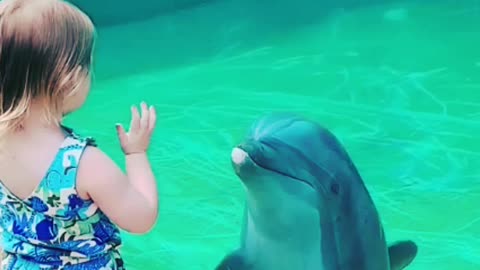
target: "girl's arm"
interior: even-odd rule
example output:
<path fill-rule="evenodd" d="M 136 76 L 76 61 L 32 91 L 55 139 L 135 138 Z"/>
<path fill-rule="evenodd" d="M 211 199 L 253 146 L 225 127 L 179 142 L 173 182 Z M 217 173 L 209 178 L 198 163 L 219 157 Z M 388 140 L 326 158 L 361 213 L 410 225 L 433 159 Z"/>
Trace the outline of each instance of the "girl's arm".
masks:
<path fill-rule="evenodd" d="M 125 132 L 121 125 L 117 125 L 117 132 L 125 158 L 127 174 L 125 175 L 115 163 L 104 153 L 96 147 L 87 147 L 79 164 L 77 179 L 77 187 L 85 192 L 111 220 L 124 230 L 134 233 L 147 233 L 155 223 L 158 215 L 158 195 L 156 182 L 146 153 L 156 121 L 156 114 L 152 105 L 148 108 L 146 103 L 142 101 L 141 106 L 142 113 L 141 117 L 135 105 L 131 107 L 132 117 L 129 133 Z"/>
<path fill-rule="evenodd" d="M 149 163 L 146 153 L 138 153 L 125 156 L 127 174 L 125 175 L 117 165 L 104 153 L 99 149 L 95 147 L 87 147 L 79 164 L 77 176 L 77 187 L 85 190 L 88 195 L 109 218 L 122 229 L 132 233 L 137 233 L 141 234 L 146 233 L 154 226 L 158 215 L 158 194 L 156 182 Z"/>

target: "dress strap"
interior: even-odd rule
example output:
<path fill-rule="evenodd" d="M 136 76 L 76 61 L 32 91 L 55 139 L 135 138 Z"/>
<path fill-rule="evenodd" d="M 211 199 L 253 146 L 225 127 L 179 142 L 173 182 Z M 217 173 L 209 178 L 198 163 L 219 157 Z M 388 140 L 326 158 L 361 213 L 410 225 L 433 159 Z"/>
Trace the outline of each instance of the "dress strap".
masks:
<path fill-rule="evenodd" d="M 72 129 L 66 127 L 62 127 L 66 133 L 66 137 L 58 152 L 45 177 L 40 185 L 40 189 L 47 189 L 54 193 L 59 193 L 64 189 L 76 188 L 76 177 L 78 165 L 81 157 L 86 147 L 90 145 L 95 145 L 93 138 L 81 137 L 74 133 Z"/>
<path fill-rule="evenodd" d="M 62 126 L 66 135 L 65 139 L 58 152 L 46 175 L 33 195 L 30 201 L 34 209 L 59 218 L 71 218 L 72 214 L 83 216 L 89 216 L 96 210 L 90 202 L 83 201 L 78 195 L 76 187 L 76 179 L 78 166 L 81 158 L 87 146 L 96 146 L 95 141 L 89 137 L 82 137 L 74 133 L 72 129 Z M 81 213 L 75 213 L 82 209 Z"/>

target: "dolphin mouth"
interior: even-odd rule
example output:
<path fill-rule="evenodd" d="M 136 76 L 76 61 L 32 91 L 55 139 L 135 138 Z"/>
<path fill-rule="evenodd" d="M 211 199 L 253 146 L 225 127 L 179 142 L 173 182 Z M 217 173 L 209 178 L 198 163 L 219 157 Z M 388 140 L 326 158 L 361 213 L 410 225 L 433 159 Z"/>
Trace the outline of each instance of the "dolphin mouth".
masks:
<path fill-rule="evenodd" d="M 309 182 L 305 180 L 275 168 L 266 165 L 259 161 L 255 156 L 256 155 L 251 155 L 249 152 L 249 147 L 246 147 L 242 145 L 238 145 L 234 150 L 232 153 L 232 160 L 236 163 L 238 164 L 243 163 L 246 158 L 249 158 L 253 164 L 254 163 L 257 166 L 265 170 L 270 171 L 289 178 L 302 183 L 306 185 L 315 190 L 315 187 Z M 243 152 L 241 155 L 239 151 Z M 234 153 L 237 151 L 237 154 Z"/>

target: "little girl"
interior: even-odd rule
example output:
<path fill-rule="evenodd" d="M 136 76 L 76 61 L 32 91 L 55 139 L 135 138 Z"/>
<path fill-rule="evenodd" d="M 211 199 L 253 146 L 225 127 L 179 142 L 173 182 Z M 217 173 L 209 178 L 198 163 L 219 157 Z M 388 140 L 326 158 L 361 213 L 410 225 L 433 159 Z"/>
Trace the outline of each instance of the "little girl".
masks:
<path fill-rule="evenodd" d="M 158 197 L 156 183 L 146 153 L 156 121 L 155 110 L 141 102 L 141 115 L 135 106 L 131 107 L 132 118 L 128 134 L 119 124 L 116 128 L 121 147 L 125 155 L 127 175 L 123 173 L 109 157 L 96 146 L 93 139 L 76 134 L 73 130 L 61 124 L 62 117 L 82 106 L 89 92 L 94 38 L 94 27 L 89 18 L 75 7 L 60 0 L 1 0 L 0 6 L 0 221 L 2 260 L 3 269 L 23 269 L 27 270 L 44 269 L 125 269 L 119 250 L 121 243 L 119 228 L 133 233 L 142 234 L 148 232 L 156 222 L 158 211 Z"/>

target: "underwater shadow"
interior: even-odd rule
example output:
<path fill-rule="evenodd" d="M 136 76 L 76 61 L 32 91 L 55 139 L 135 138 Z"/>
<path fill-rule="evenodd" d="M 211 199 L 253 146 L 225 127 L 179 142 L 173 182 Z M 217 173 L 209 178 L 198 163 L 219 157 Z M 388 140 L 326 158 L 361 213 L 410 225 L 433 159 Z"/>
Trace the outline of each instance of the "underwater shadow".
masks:
<path fill-rule="evenodd" d="M 96 78 L 104 79 L 144 72 L 149 70 L 172 69 L 200 64 L 204 62 L 223 58 L 257 48 L 267 46 L 276 39 L 280 39 L 292 32 L 298 31 L 310 25 L 321 23 L 330 17 L 342 11 L 380 4 L 400 2 L 396 0 L 381 0 L 361 1 L 357 0 L 327 1 L 303 0 L 299 1 L 283 0 L 275 1 L 232 0 L 228 1 L 214 1 L 208 4 L 164 14 L 144 21 L 128 22 L 110 27 L 98 27 L 99 39 L 97 43 L 96 64 Z M 93 18 L 98 21 L 103 19 Z"/>

